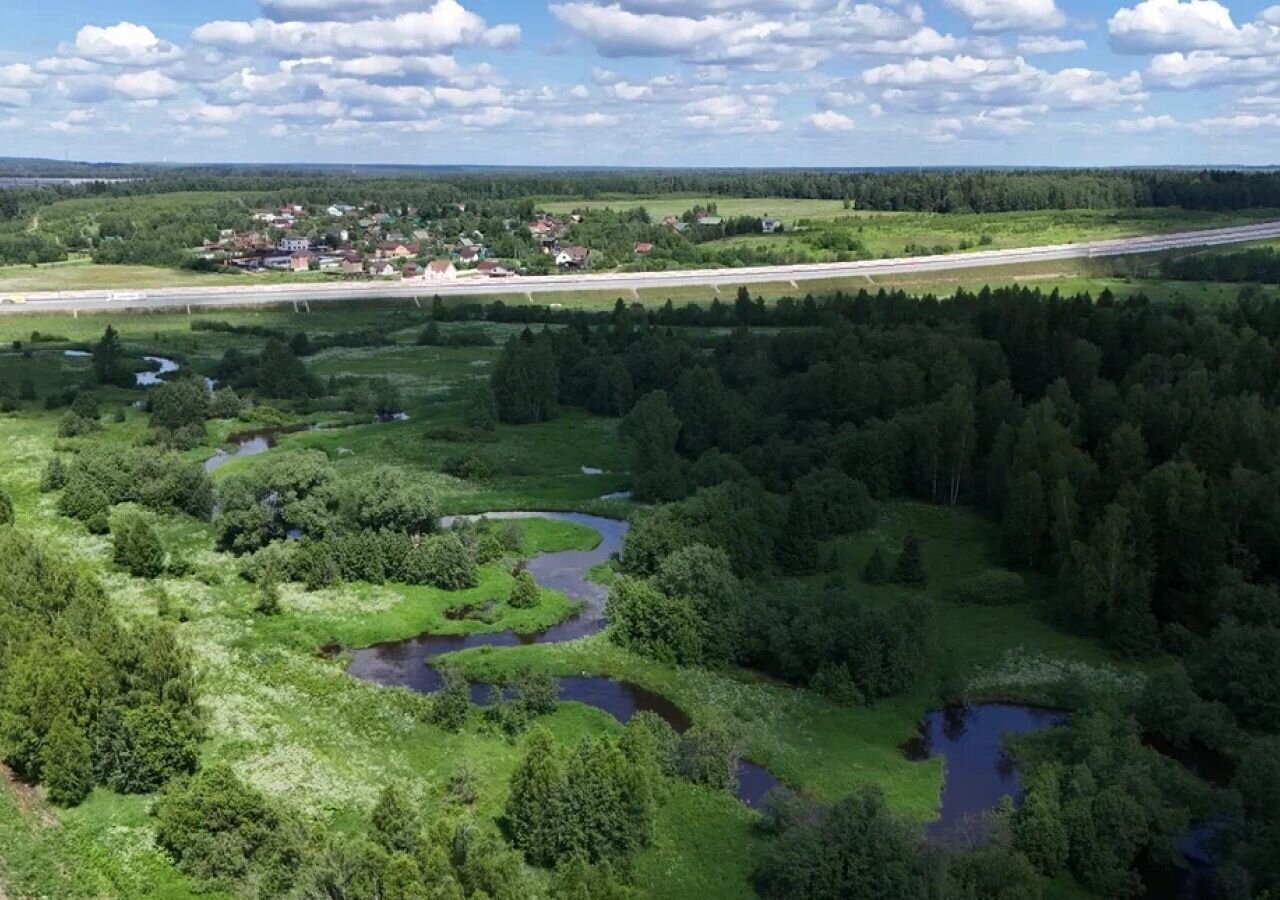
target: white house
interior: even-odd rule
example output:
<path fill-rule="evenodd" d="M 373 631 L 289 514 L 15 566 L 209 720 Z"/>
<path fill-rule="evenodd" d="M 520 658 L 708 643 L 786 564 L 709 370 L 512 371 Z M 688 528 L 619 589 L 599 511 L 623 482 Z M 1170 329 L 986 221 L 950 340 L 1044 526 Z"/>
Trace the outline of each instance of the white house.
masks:
<path fill-rule="evenodd" d="M 584 268 L 589 264 L 591 250 L 586 247 L 571 246 L 562 248 L 556 257 L 556 264 L 561 267 Z"/>
<path fill-rule="evenodd" d="M 456 279 L 458 274 L 456 267 L 451 260 L 434 260 L 427 264 L 423 273 L 423 277 L 428 280 L 435 281 L 446 281 Z"/>
<path fill-rule="evenodd" d="M 292 253 L 302 251 L 307 251 L 311 249 L 311 242 L 309 238 L 297 235 L 287 235 L 279 241 L 278 247 L 279 251 Z"/>
<path fill-rule="evenodd" d="M 761 229 L 764 234 L 772 234 L 781 229 L 783 224 L 781 220 L 770 216 L 766 216 L 761 219 Z"/>

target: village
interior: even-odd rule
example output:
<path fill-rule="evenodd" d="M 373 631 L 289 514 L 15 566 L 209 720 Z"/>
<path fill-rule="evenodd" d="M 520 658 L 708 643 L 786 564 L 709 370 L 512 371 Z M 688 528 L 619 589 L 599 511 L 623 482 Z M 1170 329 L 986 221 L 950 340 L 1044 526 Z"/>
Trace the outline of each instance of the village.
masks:
<path fill-rule="evenodd" d="M 540 265 L 536 267 L 492 252 L 481 230 L 458 233 L 438 231 L 411 206 L 404 207 L 399 215 L 336 202 L 321 211 L 288 202 L 275 209 L 253 210 L 253 229 L 220 228 L 217 240 L 204 241 L 198 256 L 208 265 L 253 273 L 269 272 L 318 273 L 344 279 L 389 279 L 443 282 L 466 278 L 508 278 L 523 275 L 590 270 L 600 254 L 589 247 L 570 243 L 572 229 L 583 221 L 582 214 L 557 215 L 538 213 L 528 222 L 504 219 L 501 226 L 509 232 L 527 231 L 530 247 Z M 721 233 L 725 220 L 698 207 L 683 217 L 666 216 L 652 227 L 684 239 Z M 782 220 L 766 215 L 758 220 L 758 231 L 769 235 L 782 230 Z M 653 240 L 634 241 L 634 258 L 642 261 L 656 250 Z M 466 204 L 457 204 L 459 212 L 466 212 Z"/>

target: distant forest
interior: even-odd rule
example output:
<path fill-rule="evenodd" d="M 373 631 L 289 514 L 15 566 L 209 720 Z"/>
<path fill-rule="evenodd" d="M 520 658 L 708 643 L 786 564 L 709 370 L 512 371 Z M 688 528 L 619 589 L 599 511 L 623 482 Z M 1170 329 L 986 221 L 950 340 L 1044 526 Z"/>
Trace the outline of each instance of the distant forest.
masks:
<path fill-rule="evenodd" d="M 947 212 L 987 212 L 1065 209 L 1172 207 L 1213 210 L 1280 207 L 1280 171 L 1139 169 L 1127 170 L 620 170 L 476 169 L 338 168 L 210 166 L 179 168 L 63 164 L 0 160 L 0 175 L 133 178 L 140 180 L 120 184 L 52 187 L 40 191 L 41 203 L 55 196 L 150 194 L 198 190 L 243 191 L 296 190 L 301 201 L 330 202 L 336 192 L 397 204 L 427 205 L 443 196 L 462 202 L 470 200 L 511 200 L 534 196 L 584 197 L 688 193 L 706 196 L 769 197 L 847 200 L 859 209 Z M 24 191 L 7 192 L 0 215 L 13 216 L 15 203 L 8 193 L 22 196 Z"/>

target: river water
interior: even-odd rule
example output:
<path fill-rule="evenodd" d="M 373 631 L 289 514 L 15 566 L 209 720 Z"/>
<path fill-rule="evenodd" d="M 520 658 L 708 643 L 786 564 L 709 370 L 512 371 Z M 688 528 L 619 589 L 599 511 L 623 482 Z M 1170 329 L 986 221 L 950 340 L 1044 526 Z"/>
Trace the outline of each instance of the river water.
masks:
<path fill-rule="evenodd" d="M 583 605 L 575 615 L 539 633 L 521 636 L 511 631 L 457 635 L 424 634 L 411 639 L 380 644 L 354 651 L 347 672 L 355 677 L 381 685 L 407 687 L 426 694 L 438 690 L 442 684 L 441 673 L 430 664 L 440 655 L 479 646 L 508 646 L 569 641 L 599 632 L 606 623 L 604 612 L 608 589 L 587 579 L 589 571 L 621 551 L 629 525 L 624 521 L 573 513 L 527 512 L 498 512 L 484 516 L 492 521 L 543 518 L 574 523 L 596 530 L 602 538 L 593 550 L 537 554 L 525 563 L 540 587 L 554 589 Z M 594 706 L 624 723 L 641 710 L 656 713 L 680 733 L 691 727 L 690 717 L 670 700 L 637 684 L 598 676 L 581 675 L 559 678 L 560 699 Z M 737 796 L 752 807 L 780 783 L 764 767 L 743 759 L 738 764 Z M 486 703 L 492 686 L 474 683 L 471 687 L 473 703 Z M 449 527 L 456 519 L 450 516 L 442 520 L 442 527 Z"/>

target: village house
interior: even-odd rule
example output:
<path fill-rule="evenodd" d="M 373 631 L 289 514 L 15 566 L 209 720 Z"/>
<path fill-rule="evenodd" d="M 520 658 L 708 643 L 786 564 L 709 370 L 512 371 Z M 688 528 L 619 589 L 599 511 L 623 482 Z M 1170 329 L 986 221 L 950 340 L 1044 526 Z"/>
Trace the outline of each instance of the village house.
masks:
<path fill-rule="evenodd" d="M 355 276 L 362 276 L 364 273 L 364 266 L 362 261 L 358 258 L 354 259 L 343 259 L 341 263 L 341 270 L 343 275 L 348 277 Z"/>
<path fill-rule="evenodd" d="M 283 252 L 287 252 L 291 253 L 301 251 L 306 251 L 311 249 L 311 242 L 309 238 L 299 235 L 292 234 L 282 237 L 279 242 L 277 249 Z"/>
<path fill-rule="evenodd" d="M 262 257 L 262 266 L 269 269 L 278 270 L 286 270 L 291 268 L 291 255 L 282 255 L 278 254 L 269 256 Z"/>
<path fill-rule="evenodd" d="M 310 263 L 314 256 L 310 251 L 303 250 L 291 254 L 289 258 L 289 266 L 290 270 L 295 272 L 309 270 Z"/>
<path fill-rule="evenodd" d="M 370 267 L 370 274 L 379 277 L 396 277 L 400 274 L 390 262 L 384 260 L 372 263 Z"/>
<path fill-rule="evenodd" d="M 479 262 L 476 266 L 476 271 L 483 275 L 490 277 L 507 277 L 515 274 L 512 270 L 496 261 L 488 260 Z"/>
<path fill-rule="evenodd" d="M 591 252 L 588 248 L 575 246 L 561 248 L 556 257 L 556 264 L 561 267 L 578 269 L 585 268 L 589 265 Z"/>
<path fill-rule="evenodd" d="M 321 271 L 336 271 L 341 269 L 345 260 L 340 256 L 332 255 L 323 255 L 318 257 L 318 266 Z"/>
<path fill-rule="evenodd" d="M 635 245 L 635 253 L 638 255 L 646 255 L 652 252 L 654 248 L 654 244 L 647 242 L 640 242 Z"/>
<path fill-rule="evenodd" d="M 766 216 L 761 219 L 761 229 L 763 234 L 772 234 L 782 229 L 783 222 L 778 218 Z"/>
<path fill-rule="evenodd" d="M 376 251 L 376 255 L 380 258 L 395 258 L 415 256 L 418 251 L 417 245 L 404 243 L 397 241 L 382 241 L 377 244 Z"/>
<path fill-rule="evenodd" d="M 471 263 L 481 259 L 481 251 L 472 245 L 468 247 L 464 247 L 457 251 L 458 256 L 460 261 L 464 263 Z"/>
<path fill-rule="evenodd" d="M 723 219 L 718 216 L 703 215 L 697 218 L 697 225 L 704 227 L 720 227 L 723 223 Z"/>
<path fill-rule="evenodd" d="M 404 264 L 401 273 L 403 279 L 417 279 L 421 275 L 418 264 L 415 262 L 411 261 Z"/>
<path fill-rule="evenodd" d="M 424 276 L 427 280 L 440 281 L 453 280 L 457 278 L 457 270 L 451 260 L 434 260 L 428 263 L 424 272 Z"/>

